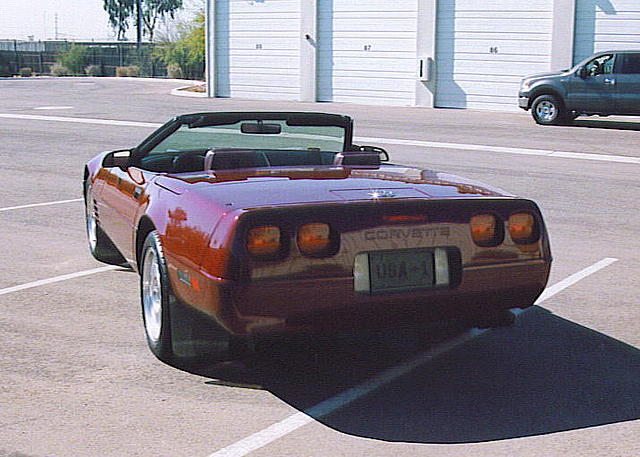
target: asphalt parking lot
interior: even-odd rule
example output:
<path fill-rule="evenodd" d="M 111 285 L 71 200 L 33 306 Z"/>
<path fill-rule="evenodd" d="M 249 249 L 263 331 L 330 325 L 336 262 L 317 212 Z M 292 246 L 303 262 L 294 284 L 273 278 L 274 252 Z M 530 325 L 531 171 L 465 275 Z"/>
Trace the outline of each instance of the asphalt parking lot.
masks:
<path fill-rule="evenodd" d="M 0 457 L 125 456 L 488 456 L 634 457 L 640 455 L 640 306 L 639 282 L 640 121 L 636 118 L 581 118 L 571 127 L 540 127 L 525 112 L 496 112 L 175 97 L 169 93 L 179 82 L 99 78 L 0 79 L 0 307 Z M 141 324 L 137 274 L 122 268 L 106 268 L 92 259 L 86 246 L 81 189 L 83 163 L 100 151 L 133 146 L 172 115 L 189 112 L 255 109 L 337 112 L 355 117 L 357 142 L 385 146 L 394 162 L 421 165 L 481 180 L 538 202 L 548 223 L 554 257 L 550 288 L 536 306 L 519 315 L 515 327 L 485 331 L 449 325 L 358 335 L 272 347 L 241 363 L 202 365 L 190 373 L 163 365 L 147 349 Z"/>

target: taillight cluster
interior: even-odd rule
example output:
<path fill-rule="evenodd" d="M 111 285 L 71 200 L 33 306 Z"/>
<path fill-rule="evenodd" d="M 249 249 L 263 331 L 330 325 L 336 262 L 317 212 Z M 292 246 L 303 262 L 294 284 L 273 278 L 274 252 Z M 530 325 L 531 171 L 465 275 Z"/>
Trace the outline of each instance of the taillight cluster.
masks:
<path fill-rule="evenodd" d="M 505 233 L 505 223 L 499 215 L 488 214 L 478 214 L 471 217 L 469 225 L 472 239 L 478 246 L 485 247 L 490 247 L 499 245 L 504 241 Z M 540 229 L 539 224 L 536 218 L 533 214 L 526 212 L 517 212 L 510 215 L 506 223 L 507 230 L 513 242 L 517 244 L 530 244 L 538 241 L 540 234 Z"/>
<path fill-rule="evenodd" d="M 249 253 L 254 256 L 259 257 L 274 256 L 282 249 L 281 234 L 279 227 L 275 226 L 259 226 L 249 230 L 246 241 L 246 246 Z"/>
<path fill-rule="evenodd" d="M 496 246 L 502 242 L 504 238 L 504 224 L 499 223 L 498 218 L 492 214 L 481 214 L 471 217 L 469 224 L 472 238 L 477 245 L 484 247 Z"/>
<path fill-rule="evenodd" d="M 297 235 L 297 246 L 301 253 L 308 256 L 322 256 L 323 254 L 328 252 L 331 245 L 331 230 L 329 225 L 324 223 L 307 223 L 298 228 Z"/>
<path fill-rule="evenodd" d="M 513 241 L 518 244 L 529 244 L 537 241 L 540 235 L 539 231 L 539 227 L 535 218 L 532 214 L 526 213 L 515 213 L 510 216 L 508 220 L 508 225 L 510 234 Z"/>
<path fill-rule="evenodd" d="M 289 239 L 295 238 L 299 252 L 308 257 L 324 257 L 335 254 L 339 246 L 339 237 L 329 224 L 321 222 L 309 222 L 297 227 L 293 236 L 276 225 L 257 226 L 250 229 L 247 234 L 245 243 L 247 251 L 252 257 L 263 259 L 271 259 L 280 257 L 288 252 Z"/>

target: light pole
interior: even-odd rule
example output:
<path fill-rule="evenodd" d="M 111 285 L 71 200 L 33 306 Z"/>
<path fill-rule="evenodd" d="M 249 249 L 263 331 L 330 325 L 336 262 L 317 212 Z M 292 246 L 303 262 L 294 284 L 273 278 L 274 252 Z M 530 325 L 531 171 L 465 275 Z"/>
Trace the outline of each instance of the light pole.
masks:
<path fill-rule="evenodd" d="M 141 47 L 142 39 L 142 0 L 136 0 L 137 29 L 137 44 L 136 44 L 138 59 L 138 65 L 142 75 L 143 66 L 142 57 L 142 45 Z"/>
<path fill-rule="evenodd" d="M 137 24 L 137 48 L 140 49 L 142 40 L 142 0 L 136 0 L 136 4 Z"/>

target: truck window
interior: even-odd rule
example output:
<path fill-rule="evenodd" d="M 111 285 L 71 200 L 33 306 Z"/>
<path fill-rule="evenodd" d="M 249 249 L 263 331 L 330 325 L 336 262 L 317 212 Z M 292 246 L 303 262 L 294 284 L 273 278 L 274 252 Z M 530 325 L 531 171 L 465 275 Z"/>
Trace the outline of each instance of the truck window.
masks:
<path fill-rule="evenodd" d="M 613 55 L 604 55 L 596 58 L 592 60 L 586 64 L 586 71 L 589 76 L 596 76 L 602 74 L 613 74 L 613 64 L 614 62 Z"/>
<path fill-rule="evenodd" d="M 619 73 L 626 74 L 640 74 L 640 53 L 631 53 L 627 54 L 621 54 L 622 60 L 620 67 Z"/>

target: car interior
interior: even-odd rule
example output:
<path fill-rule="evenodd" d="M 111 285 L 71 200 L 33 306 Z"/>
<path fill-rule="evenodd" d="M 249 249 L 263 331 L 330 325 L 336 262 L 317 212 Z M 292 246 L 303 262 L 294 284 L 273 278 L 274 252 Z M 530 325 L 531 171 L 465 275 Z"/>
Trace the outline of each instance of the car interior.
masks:
<path fill-rule="evenodd" d="M 329 152 L 311 148 L 306 150 L 249 149 L 223 148 L 216 148 L 208 150 L 170 152 L 150 154 L 142 158 L 141 163 L 142 167 L 150 171 L 176 173 L 267 167 L 318 166 L 328 165 L 349 166 L 379 166 L 381 162 L 379 151 L 362 150 L 343 152 Z"/>
<path fill-rule="evenodd" d="M 179 173 L 266 167 L 341 166 L 379 166 L 381 162 L 390 160 L 383 148 L 372 146 L 360 146 L 351 144 L 350 128 L 341 117 L 338 121 L 332 117 L 300 115 L 283 117 L 282 113 L 276 113 L 273 120 L 264 115 L 256 121 L 241 118 L 244 114 L 223 113 L 213 118 L 201 115 L 195 120 L 189 118 L 181 119 L 178 124 L 170 125 L 141 146 L 133 163 L 145 170 L 162 173 Z"/>

